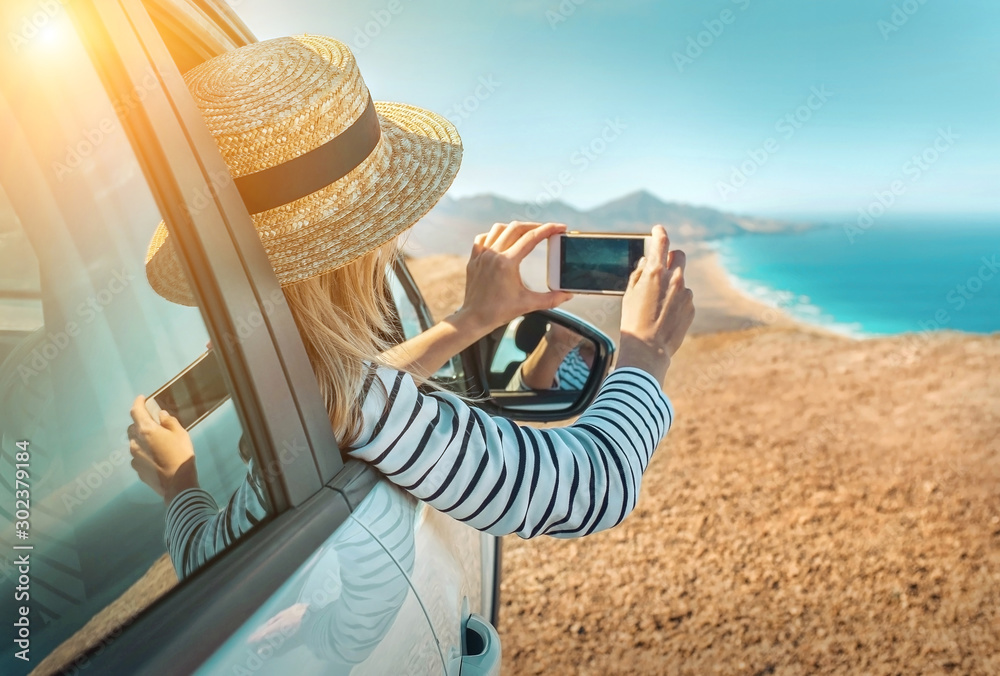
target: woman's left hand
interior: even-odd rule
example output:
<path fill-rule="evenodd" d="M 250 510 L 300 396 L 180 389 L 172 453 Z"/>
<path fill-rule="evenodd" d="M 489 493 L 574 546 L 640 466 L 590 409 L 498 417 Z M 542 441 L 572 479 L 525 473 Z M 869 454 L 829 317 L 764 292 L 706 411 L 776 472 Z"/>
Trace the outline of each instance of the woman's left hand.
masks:
<path fill-rule="evenodd" d="M 177 494 L 186 489 L 198 487 L 198 483 L 193 446 L 190 436 L 178 420 L 164 411 L 160 411 L 160 421 L 156 421 L 146 408 L 144 396 L 136 397 L 130 413 L 134 423 L 127 428 L 132 458 L 131 465 L 141 480 L 162 496 L 168 505 Z"/>
<path fill-rule="evenodd" d="M 566 231 L 566 225 L 550 223 L 514 222 L 506 224 L 496 223 L 489 233 L 478 235 L 475 239 L 472 254 L 468 263 L 464 304 L 459 312 L 475 318 L 476 322 L 486 333 L 522 315 L 537 310 L 554 308 L 572 298 L 571 294 L 563 291 L 537 292 L 529 290 L 524 284 L 520 272 L 520 264 L 536 246 L 551 236 Z"/>

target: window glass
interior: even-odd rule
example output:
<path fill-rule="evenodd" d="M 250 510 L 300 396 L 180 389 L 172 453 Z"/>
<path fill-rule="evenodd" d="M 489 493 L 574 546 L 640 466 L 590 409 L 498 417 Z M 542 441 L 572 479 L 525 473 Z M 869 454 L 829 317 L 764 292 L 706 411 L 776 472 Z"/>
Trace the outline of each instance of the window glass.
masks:
<path fill-rule="evenodd" d="M 408 294 L 406 283 L 401 276 L 394 270 L 390 269 L 387 274 L 388 283 L 392 297 L 396 307 L 397 315 L 402 333 L 402 340 L 408 340 L 418 335 L 431 326 L 431 318 L 426 308 L 422 307 L 418 291 L 413 287 Z M 444 386 L 458 387 L 461 379 L 464 374 L 460 356 L 456 355 L 436 372 L 431 378 Z M 406 265 L 401 260 L 396 265 L 401 266 Z"/>
<path fill-rule="evenodd" d="M 0 655 L 0 673 L 50 673 L 71 664 L 80 652 L 101 644 L 178 581 L 164 542 L 164 500 L 139 479 L 132 467 L 127 436 L 132 402 L 139 393 L 147 396 L 175 377 L 205 352 L 208 336 L 200 310 L 168 303 L 149 288 L 143 264 L 149 241 L 161 217 L 120 122 L 137 109 L 149 90 L 131 91 L 111 101 L 61 9 L 47 19 L 48 38 L 30 35 L 0 61 L 0 224 L 0 526 L 4 546 L 0 552 L 0 596 L 13 600 L 16 618 L 28 609 L 21 633 L 29 638 Z M 201 487 L 223 506 L 249 475 L 237 447 L 243 429 L 228 399 L 191 429 Z M 1 34 L 21 35 L 21 20 L 36 6 L 17 0 L 0 10 Z M 23 647 L 30 662 L 17 659 Z M 151 75 L 144 86 L 157 86 Z"/>
<path fill-rule="evenodd" d="M 391 292 L 397 311 L 397 315 L 403 335 L 404 340 L 410 339 L 420 334 L 429 327 L 428 322 L 422 320 L 421 315 L 416 306 L 409 298 L 402 282 L 394 271 L 390 269 L 388 276 Z"/>
<path fill-rule="evenodd" d="M 43 326 L 38 263 L 19 221 L 10 207 L 6 194 L 0 185 L 0 364 L 25 334 L 39 329 Z"/>

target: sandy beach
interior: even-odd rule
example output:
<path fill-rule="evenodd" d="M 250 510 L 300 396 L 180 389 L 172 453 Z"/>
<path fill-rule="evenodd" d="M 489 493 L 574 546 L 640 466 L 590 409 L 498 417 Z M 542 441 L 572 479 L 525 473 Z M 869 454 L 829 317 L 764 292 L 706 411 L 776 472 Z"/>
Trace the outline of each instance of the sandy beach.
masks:
<path fill-rule="evenodd" d="M 676 407 L 677 421 L 645 473 L 639 505 L 619 528 L 576 541 L 504 538 L 501 632 L 505 674 L 984 674 L 1000 674 L 1000 377 L 1000 337 L 939 333 L 856 340 L 801 325 L 732 289 L 714 254 L 701 251 L 690 256 L 687 273 L 699 313 L 692 334 L 675 358 L 664 387 Z M 457 257 L 434 257 L 409 263 L 438 317 L 461 303 L 465 261 Z M 616 335 L 618 301 L 577 297 L 567 308 Z"/>
<path fill-rule="evenodd" d="M 697 312 L 696 319 L 691 331 L 692 335 L 741 330 L 763 325 L 791 327 L 798 326 L 804 330 L 821 330 L 799 325 L 784 312 L 761 303 L 739 292 L 728 281 L 727 272 L 721 264 L 717 253 L 708 249 L 696 249 L 690 253 L 688 266 L 685 271 L 689 288 L 694 289 Z"/>

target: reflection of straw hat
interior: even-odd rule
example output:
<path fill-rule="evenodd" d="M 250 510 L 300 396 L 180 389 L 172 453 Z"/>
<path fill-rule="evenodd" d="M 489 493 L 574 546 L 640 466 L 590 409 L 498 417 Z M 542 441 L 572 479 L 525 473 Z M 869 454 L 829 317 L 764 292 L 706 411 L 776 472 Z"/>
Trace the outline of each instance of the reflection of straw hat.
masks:
<path fill-rule="evenodd" d="M 188 72 L 184 77 L 224 157 L 281 284 L 286 285 L 320 275 L 360 257 L 411 226 L 437 202 L 453 181 L 461 161 L 462 143 L 454 126 L 441 116 L 406 104 L 373 102 L 348 46 L 331 38 L 309 35 L 255 43 L 215 57 Z M 195 302 L 177 258 L 167 226 L 159 224 L 147 253 L 146 270 L 151 287 L 168 300 L 191 306 Z"/>

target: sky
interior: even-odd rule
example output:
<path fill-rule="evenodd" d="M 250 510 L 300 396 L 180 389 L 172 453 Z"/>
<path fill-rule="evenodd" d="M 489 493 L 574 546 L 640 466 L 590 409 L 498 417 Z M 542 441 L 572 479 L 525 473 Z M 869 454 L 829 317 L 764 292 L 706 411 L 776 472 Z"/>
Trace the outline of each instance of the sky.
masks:
<path fill-rule="evenodd" d="M 463 167 L 449 194 L 456 197 L 489 192 L 522 201 L 561 200 L 585 209 L 644 188 L 665 199 L 757 215 L 831 216 L 858 213 L 880 198 L 891 202 L 895 214 L 950 215 L 999 215 L 1000 205 L 1000 2 L 989 0 L 517 0 L 503 2 L 424 0 L 368 0 L 334 3 L 329 0 L 229 0 L 259 39 L 309 32 L 329 35 L 350 44 L 374 99 L 413 103 L 447 116 L 458 125 L 465 148 Z"/>

